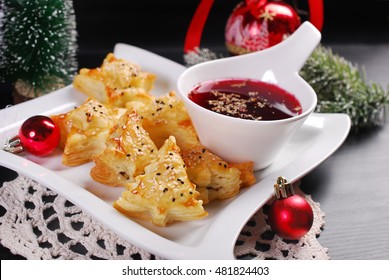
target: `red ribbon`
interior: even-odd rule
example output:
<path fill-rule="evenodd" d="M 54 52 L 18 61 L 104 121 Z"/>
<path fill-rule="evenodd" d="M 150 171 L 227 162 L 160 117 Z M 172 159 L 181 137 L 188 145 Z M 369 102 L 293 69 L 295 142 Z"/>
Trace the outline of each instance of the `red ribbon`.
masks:
<path fill-rule="evenodd" d="M 196 10 L 191 22 L 187 31 L 184 48 L 184 52 L 187 53 L 191 51 L 195 51 L 200 45 L 201 38 L 203 30 L 205 24 L 214 1 L 215 0 L 201 0 L 201 1 Z"/>
<path fill-rule="evenodd" d="M 309 8 L 309 21 L 320 31 L 322 30 L 323 26 L 324 18 L 323 14 L 324 14 L 323 0 L 308 0 Z"/>
<path fill-rule="evenodd" d="M 215 0 L 201 0 L 197 8 L 187 31 L 184 47 L 184 52 L 187 53 L 191 51 L 195 51 L 200 45 L 202 33 L 210 11 Z M 323 6 L 323 0 L 308 0 L 309 8 L 309 21 L 321 32 L 323 25 L 323 15 L 324 11 Z M 245 0 L 246 4 L 250 10 L 254 11 L 258 9 L 267 3 L 267 0 Z"/>

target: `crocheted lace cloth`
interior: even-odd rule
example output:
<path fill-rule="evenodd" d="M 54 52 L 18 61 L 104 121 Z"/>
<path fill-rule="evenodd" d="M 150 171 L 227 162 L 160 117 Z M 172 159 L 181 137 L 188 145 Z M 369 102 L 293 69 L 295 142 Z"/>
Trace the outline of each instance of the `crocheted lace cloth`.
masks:
<path fill-rule="evenodd" d="M 51 190 L 28 178 L 20 175 L 15 180 L 4 183 L 0 190 L 0 205 L 3 209 L 4 215 L 0 217 L 0 233 L 2 245 L 10 249 L 13 254 L 17 254 L 29 259 L 160 259 L 160 257 L 149 253 L 132 245 L 118 236 L 103 225 L 85 213 L 81 209 Z M 314 223 L 310 231 L 298 241 L 293 242 L 283 240 L 273 233 L 266 222 L 266 211 L 269 205 L 266 205 L 255 214 L 244 227 L 236 243 L 235 250 L 235 258 L 240 259 L 328 259 L 328 249 L 321 246 L 317 239 L 324 225 L 324 214 L 320 209 L 320 205 L 312 200 L 310 196 L 304 196 L 312 206 L 314 214 Z M 300 189 L 295 186 L 295 191 L 304 197 Z"/>

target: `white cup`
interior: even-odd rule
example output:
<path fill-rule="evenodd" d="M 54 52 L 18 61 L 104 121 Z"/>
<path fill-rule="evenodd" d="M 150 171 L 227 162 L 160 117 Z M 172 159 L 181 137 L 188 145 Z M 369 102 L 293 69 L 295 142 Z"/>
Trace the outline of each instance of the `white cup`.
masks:
<path fill-rule="evenodd" d="M 228 162 L 240 162 L 253 161 L 255 170 L 263 169 L 271 164 L 281 149 L 314 110 L 317 103 L 317 96 L 311 86 L 299 76 L 299 71 L 320 41 L 322 35 L 310 22 L 305 22 L 288 38 L 271 48 L 243 55 L 219 59 L 198 64 L 186 69 L 180 76 L 177 82 L 178 92 L 186 106 L 202 144 Z M 254 79 L 275 84 L 295 96 L 299 101 L 302 107 L 302 113 L 286 119 L 269 121 L 248 120 L 226 116 L 204 108 L 189 99 L 188 95 L 194 87 L 200 83 L 211 80 L 225 78 L 243 78 Z"/>

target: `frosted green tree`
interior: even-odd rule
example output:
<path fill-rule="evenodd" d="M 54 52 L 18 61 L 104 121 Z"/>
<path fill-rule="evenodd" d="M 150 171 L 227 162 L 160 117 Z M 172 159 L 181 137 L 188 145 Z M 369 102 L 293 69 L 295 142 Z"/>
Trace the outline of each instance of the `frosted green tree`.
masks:
<path fill-rule="evenodd" d="M 73 76 L 77 70 L 76 51 L 76 25 L 72 0 L 0 0 L 0 81 L 11 83 L 22 88 L 22 94 L 29 98 L 45 94 L 71 82 Z"/>

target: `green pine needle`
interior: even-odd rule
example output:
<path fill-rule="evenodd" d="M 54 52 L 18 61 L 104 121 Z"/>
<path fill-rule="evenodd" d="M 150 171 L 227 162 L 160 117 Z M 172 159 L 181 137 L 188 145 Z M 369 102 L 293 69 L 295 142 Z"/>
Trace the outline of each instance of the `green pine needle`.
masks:
<path fill-rule="evenodd" d="M 375 126 L 381 124 L 384 120 L 385 107 L 389 104 L 389 93 L 376 83 L 367 84 L 365 74 L 366 73 L 342 57 L 333 53 L 331 49 L 319 45 L 314 51 L 301 70 L 300 74 L 313 88 L 316 92 L 318 96 L 317 112 L 330 113 L 345 113 L 349 115 L 351 119 L 353 129 Z"/>
<path fill-rule="evenodd" d="M 39 92 L 43 93 L 50 92 L 55 85 L 59 80 L 63 84 L 67 84 L 71 82 L 72 77 L 77 69 L 77 65 L 75 57 L 76 52 L 75 41 L 75 26 L 73 6 L 71 1 L 67 0 L 0 0 L 1 6 L 4 12 L 0 32 L 2 36 L 0 43 L 0 61 L 1 79 L 13 82 L 20 79 L 33 87 L 35 93 Z"/>

